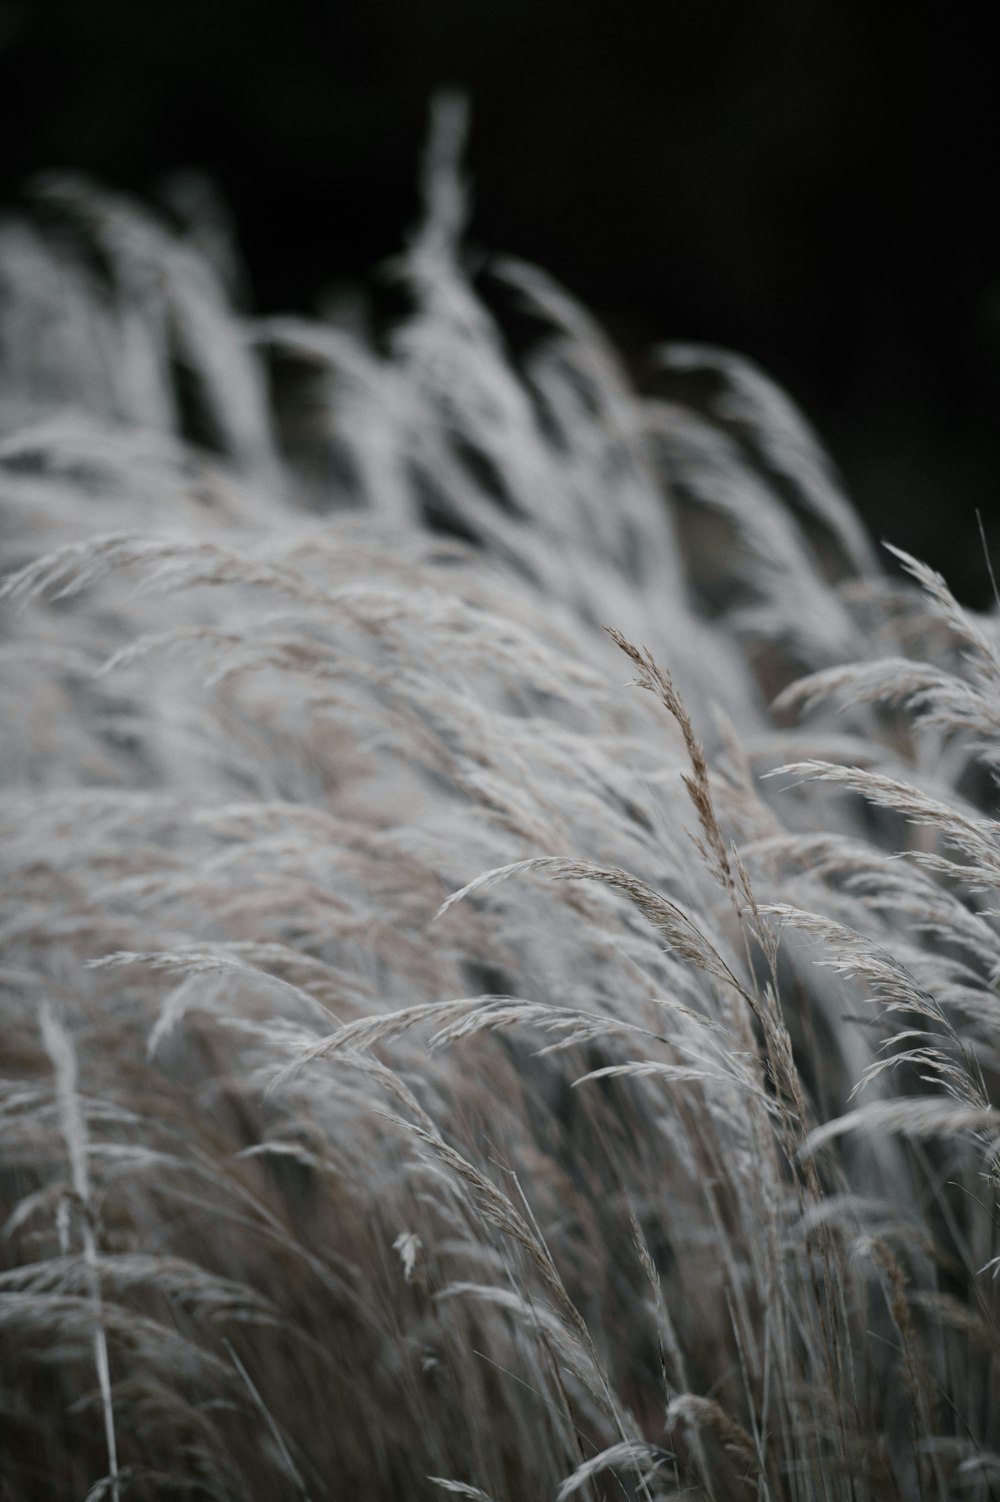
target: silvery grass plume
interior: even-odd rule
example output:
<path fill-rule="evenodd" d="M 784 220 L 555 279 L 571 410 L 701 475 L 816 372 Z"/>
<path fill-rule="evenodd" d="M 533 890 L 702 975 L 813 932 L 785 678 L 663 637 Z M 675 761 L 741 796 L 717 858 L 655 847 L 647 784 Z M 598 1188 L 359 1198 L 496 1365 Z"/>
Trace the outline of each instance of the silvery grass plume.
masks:
<path fill-rule="evenodd" d="M 3 1091 L 0 1453 L 4 1502 L 59 1498 L 553 1498 L 968 1499 L 1000 1493 L 996 1408 L 998 835 L 995 813 L 1000 654 L 996 620 L 962 611 L 934 572 L 906 558 L 907 582 L 886 577 L 803 419 L 756 369 L 714 348 L 666 348 L 657 400 L 633 396 L 600 334 L 570 298 L 534 268 L 495 260 L 472 276 L 462 260 L 461 107 L 438 101 L 425 166 L 425 220 L 392 270 L 408 308 L 391 326 L 240 318 L 194 236 L 76 180 L 45 183 L 37 213 L 0 234 L 0 492 L 3 502 Z"/>

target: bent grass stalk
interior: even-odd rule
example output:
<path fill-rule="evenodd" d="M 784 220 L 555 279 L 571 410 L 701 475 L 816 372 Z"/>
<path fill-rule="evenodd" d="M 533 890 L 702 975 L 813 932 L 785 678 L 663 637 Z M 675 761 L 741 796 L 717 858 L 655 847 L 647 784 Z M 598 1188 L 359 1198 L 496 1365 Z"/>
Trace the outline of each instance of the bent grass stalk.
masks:
<path fill-rule="evenodd" d="M 43 1002 L 39 1016 L 42 1037 L 54 1071 L 60 1125 L 70 1171 L 69 1199 L 62 1201 L 67 1213 L 60 1216 L 60 1238 L 64 1255 L 71 1251 L 71 1230 L 74 1224 L 78 1227 L 87 1272 L 93 1323 L 93 1347 L 107 1452 L 109 1494 L 113 1502 L 120 1502 L 121 1495 L 108 1345 L 103 1316 L 99 1258 L 88 1164 L 88 1135 L 85 1118 L 78 1093 L 76 1057 L 70 1037 L 48 1002 Z"/>

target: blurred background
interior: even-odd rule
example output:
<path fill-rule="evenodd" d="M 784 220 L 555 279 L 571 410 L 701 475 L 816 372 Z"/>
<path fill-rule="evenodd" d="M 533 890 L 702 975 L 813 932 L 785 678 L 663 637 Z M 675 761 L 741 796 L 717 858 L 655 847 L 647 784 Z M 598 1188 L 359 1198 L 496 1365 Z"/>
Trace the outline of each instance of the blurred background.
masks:
<path fill-rule="evenodd" d="M 314 310 L 330 289 L 361 278 L 398 248 L 417 211 L 416 174 L 430 93 L 445 84 L 468 91 L 474 114 L 468 164 L 475 191 L 471 245 L 536 260 L 586 302 L 619 345 L 638 384 L 648 379 L 647 350 L 667 338 L 716 342 L 750 354 L 786 387 L 819 429 L 871 530 L 941 567 L 966 602 L 987 605 L 991 588 L 975 513 L 981 512 L 995 568 L 1000 574 L 1000 240 L 994 204 L 998 114 L 991 48 L 970 29 L 962 5 L 889 7 L 862 0 L 677 0 L 613 5 L 601 0 L 355 0 L 354 4 L 220 0 L 0 0 L 0 210 L 18 205 L 34 172 L 72 166 L 152 200 L 178 169 L 201 168 L 219 185 L 238 231 L 251 305 L 259 311 Z"/>

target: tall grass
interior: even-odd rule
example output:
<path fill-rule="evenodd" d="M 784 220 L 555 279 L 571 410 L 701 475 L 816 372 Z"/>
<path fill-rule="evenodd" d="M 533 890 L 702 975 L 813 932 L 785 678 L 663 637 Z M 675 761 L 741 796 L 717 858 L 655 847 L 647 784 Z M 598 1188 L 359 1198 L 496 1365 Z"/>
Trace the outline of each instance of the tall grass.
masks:
<path fill-rule="evenodd" d="M 439 104 L 427 154 L 424 223 L 394 267 L 405 316 L 248 321 L 237 314 L 194 236 L 78 181 L 48 182 L 36 215 L 0 235 L 0 495 L 3 501 L 3 1019 L 0 1286 L 0 1496 L 7 1502 L 60 1498 L 555 1498 L 966 1499 L 998 1495 L 997 1101 L 1000 653 L 996 619 L 963 612 L 931 569 L 904 558 L 908 581 L 887 577 L 803 419 L 757 370 L 717 349 L 667 347 L 656 400 L 632 395 L 598 330 L 537 270 L 501 260 L 469 272 L 462 258 L 461 108 Z"/>

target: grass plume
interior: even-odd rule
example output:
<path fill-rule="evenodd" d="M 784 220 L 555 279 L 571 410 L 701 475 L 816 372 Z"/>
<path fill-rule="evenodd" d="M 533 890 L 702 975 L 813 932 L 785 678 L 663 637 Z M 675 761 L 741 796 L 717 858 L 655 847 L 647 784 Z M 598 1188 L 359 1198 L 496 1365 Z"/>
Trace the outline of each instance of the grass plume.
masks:
<path fill-rule="evenodd" d="M 935 571 L 905 558 L 906 579 L 887 580 L 817 441 L 784 395 L 738 356 L 688 345 L 662 351 L 665 397 L 636 396 L 588 315 L 542 273 L 516 262 L 464 262 L 463 106 L 447 99 L 435 111 L 422 224 L 392 267 L 408 310 L 370 339 L 348 322 L 245 318 L 202 253 L 143 209 L 75 180 L 47 184 L 45 210 L 0 230 L 1 719 L 0 1450 L 4 1502 L 150 1499 L 631 1498 L 819 1502 L 991 1498 L 1000 1484 L 998 1278 L 998 636 L 997 617 L 964 612 Z M 695 410 L 683 397 L 694 375 L 710 395 Z M 623 692 L 623 653 L 645 693 Z"/>

